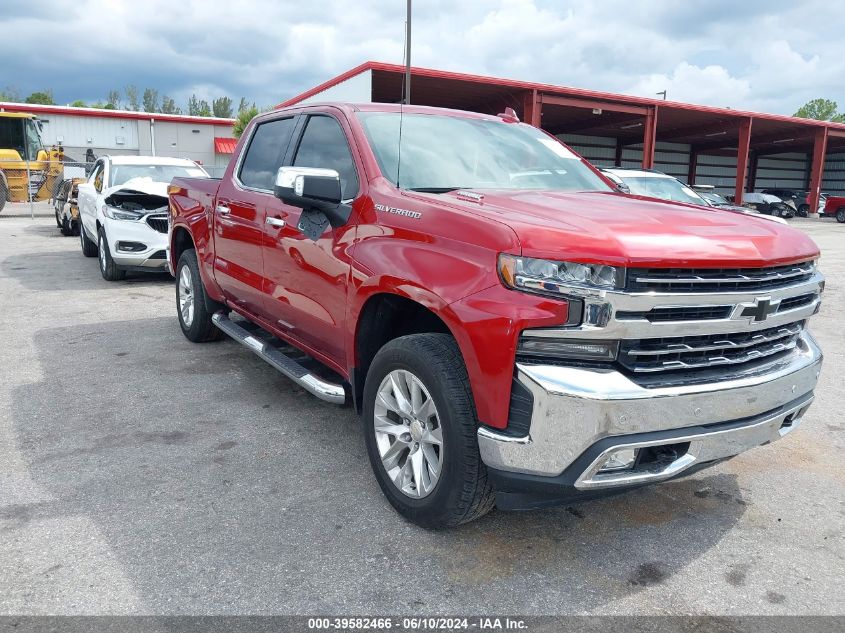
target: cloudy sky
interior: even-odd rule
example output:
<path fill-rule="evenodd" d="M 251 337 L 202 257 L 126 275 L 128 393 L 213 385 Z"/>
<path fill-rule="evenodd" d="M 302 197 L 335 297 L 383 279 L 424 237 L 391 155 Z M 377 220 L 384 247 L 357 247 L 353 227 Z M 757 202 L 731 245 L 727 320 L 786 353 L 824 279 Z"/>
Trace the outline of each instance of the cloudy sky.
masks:
<path fill-rule="evenodd" d="M 822 96 L 836 100 L 845 111 L 845 40 L 842 36 L 843 8 L 838 0 L 719 0 L 687 2 L 668 0 L 614 0 L 570 2 L 566 0 L 414 0 L 413 59 L 415 65 L 648 96 L 666 88 L 672 100 L 790 114 L 809 99 Z M 405 0 L 273 0 L 2 0 L 0 14 L 0 87 L 14 87 L 24 96 L 35 90 L 52 89 L 57 102 L 104 100 L 109 89 L 127 86 L 154 87 L 183 104 L 192 93 L 207 99 L 225 94 L 237 101 L 243 95 L 263 106 L 275 104 L 367 60 L 402 63 Z"/>

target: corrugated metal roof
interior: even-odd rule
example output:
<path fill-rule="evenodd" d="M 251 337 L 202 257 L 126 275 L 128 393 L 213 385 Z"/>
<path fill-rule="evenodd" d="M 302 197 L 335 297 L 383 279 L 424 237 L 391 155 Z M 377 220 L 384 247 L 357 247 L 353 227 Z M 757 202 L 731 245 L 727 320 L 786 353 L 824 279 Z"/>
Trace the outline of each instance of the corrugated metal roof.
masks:
<path fill-rule="evenodd" d="M 237 145 L 238 140 L 233 138 L 219 137 L 214 137 L 214 143 L 215 153 L 220 154 L 233 154 Z"/>

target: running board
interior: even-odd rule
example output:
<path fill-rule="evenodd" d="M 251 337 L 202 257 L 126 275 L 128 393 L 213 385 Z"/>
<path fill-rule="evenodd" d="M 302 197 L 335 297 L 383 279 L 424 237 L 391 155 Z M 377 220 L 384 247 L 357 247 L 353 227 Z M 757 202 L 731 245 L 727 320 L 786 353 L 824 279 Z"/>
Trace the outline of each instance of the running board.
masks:
<path fill-rule="evenodd" d="M 344 404 L 346 400 L 346 393 L 343 385 L 328 382 L 314 375 L 299 363 L 268 343 L 261 340 L 242 327 L 231 320 L 222 312 L 217 312 L 212 317 L 213 324 L 226 334 L 248 348 L 273 367 L 307 391 L 323 401 L 335 404 Z"/>

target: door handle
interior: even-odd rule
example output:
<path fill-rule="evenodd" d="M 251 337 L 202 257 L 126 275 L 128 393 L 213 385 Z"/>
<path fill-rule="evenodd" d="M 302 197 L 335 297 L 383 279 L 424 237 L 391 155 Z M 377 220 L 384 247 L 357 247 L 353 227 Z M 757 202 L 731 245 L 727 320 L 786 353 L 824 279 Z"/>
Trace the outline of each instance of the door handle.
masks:
<path fill-rule="evenodd" d="M 266 224 L 278 228 L 283 228 L 286 224 L 285 220 L 278 218 L 266 217 Z"/>
<path fill-rule="evenodd" d="M 230 208 L 227 205 L 223 204 L 217 204 L 216 207 L 216 211 L 219 215 L 228 216 L 231 212 Z"/>

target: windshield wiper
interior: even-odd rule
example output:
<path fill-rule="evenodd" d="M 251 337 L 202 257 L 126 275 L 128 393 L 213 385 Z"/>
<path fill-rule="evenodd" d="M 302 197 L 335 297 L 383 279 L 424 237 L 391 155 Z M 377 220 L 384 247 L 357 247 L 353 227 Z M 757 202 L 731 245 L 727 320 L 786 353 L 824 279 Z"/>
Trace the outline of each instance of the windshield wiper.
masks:
<path fill-rule="evenodd" d="M 431 193 L 445 193 L 466 188 L 464 187 L 419 187 L 415 188 L 409 188 L 410 191 L 418 192 Z"/>

